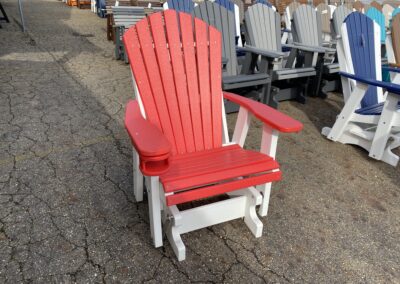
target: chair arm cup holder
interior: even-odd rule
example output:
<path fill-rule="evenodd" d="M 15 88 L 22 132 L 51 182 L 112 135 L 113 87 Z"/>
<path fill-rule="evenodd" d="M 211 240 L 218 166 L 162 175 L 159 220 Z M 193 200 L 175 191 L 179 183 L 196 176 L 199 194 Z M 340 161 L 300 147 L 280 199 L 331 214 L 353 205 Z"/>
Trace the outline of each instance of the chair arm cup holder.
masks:
<path fill-rule="evenodd" d="M 272 128 L 280 132 L 286 133 L 295 132 L 300 132 L 303 128 L 303 124 L 300 122 L 266 105 L 261 103 L 241 96 L 233 93 L 224 92 L 223 94 L 225 99 L 229 100 L 243 107 L 249 111 L 257 118 L 262 122 Z"/>
<path fill-rule="evenodd" d="M 171 149 L 171 145 L 160 129 L 147 120 L 143 118 L 140 112 L 139 104 L 136 100 L 132 100 L 127 103 L 125 118 L 125 127 L 131 139 L 131 141 L 140 158 L 140 169 L 145 176 L 158 176 L 167 171 L 169 166 L 169 158 Z"/>

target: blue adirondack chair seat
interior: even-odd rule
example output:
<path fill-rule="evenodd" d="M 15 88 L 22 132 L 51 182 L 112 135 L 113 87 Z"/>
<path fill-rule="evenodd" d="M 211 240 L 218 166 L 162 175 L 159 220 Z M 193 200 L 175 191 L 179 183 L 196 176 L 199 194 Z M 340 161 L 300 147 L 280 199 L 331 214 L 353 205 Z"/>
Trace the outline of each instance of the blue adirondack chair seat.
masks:
<path fill-rule="evenodd" d="M 179 12 L 181 12 L 192 13 L 194 8 L 194 4 L 192 0 L 169 0 L 167 1 L 168 5 L 168 9 L 173 9 Z"/>
<path fill-rule="evenodd" d="M 229 0 L 216 0 L 215 3 L 217 3 L 222 6 L 226 8 L 228 10 L 234 12 L 234 3 Z"/>
<path fill-rule="evenodd" d="M 374 45 L 374 21 L 369 17 L 367 17 L 358 12 L 354 12 L 347 17 L 344 22 L 346 26 L 349 36 L 349 45 L 352 58 L 352 64 L 355 76 L 358 77 L 367 79 L 377 79 L 377 68 L 375 60 L 375 48 L 381 48 Z M 369 86 L 368 90 L 361 102 L 361 107 L 355 112 L 364 115 L 377 115 L 382 112 L 383 104 L 378 102 L 378 90 L 376 86 Z M 387 82 L 388 86 L 392 85 Z"/>
<path fill-rule="evenodd" d="M 381 32 L 381 42 L 384 43 L 385 43 L 386 35 L 385 22 L 385 18 L 382 12 L 373 7 L 370 7 L 367 11 L 365 15 L 374 21 L 380 26 Z"/>

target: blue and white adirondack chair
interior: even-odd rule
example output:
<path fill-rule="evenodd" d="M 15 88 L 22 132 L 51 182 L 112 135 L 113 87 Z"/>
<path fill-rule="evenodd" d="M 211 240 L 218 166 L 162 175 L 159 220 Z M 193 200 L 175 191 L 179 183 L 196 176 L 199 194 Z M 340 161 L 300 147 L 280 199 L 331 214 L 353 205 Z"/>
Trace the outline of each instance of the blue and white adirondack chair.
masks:
<path fill-rule="evenodd" d="M 181 12 L 192 13 L 194 9 L 194 4 L 192 0 L 167 0 L 163 5 L 164 10 L 171 9 L 173 9 L 179 12 Z"/>
<path fill-rule="evenodd" d="M 381 50 L 381 30 L 378 24 L 366 16 L 358 12 L 354 12 L 347 17 L 342 26 L 342 42 L 345 56 L 341 59 L 346 61 L 346 70 L 341 70 L 340 75 L 350 81 L 351 93 L 332 128 L 324 127 L 322 132 L 328 139 L 345 144 L 352 144 L 357 145 L 367 150 L 372 158 L 383 161 L 395 167 L 400 159 L 391 150 L 400 146 L 400 113 L 397 108 L 400 100 L 400 85 L 382 81 Z M 381 88 L 387 89 L 387 94 L 385 99 Z"/>
<path fill-rule="evenodd" d="M 234 13 L 235 17 L 235 26 L 236 32 L 235 32 L 237 39 L 238 37 L 237 46 L 242 47 L 243 45 L 241 37 L 240 20 L 240 11 L 239 7 L 235 3 L 230 0 L 215 0 L 214 2 L 224 7 L 229 11 L 231 11 Z"/>

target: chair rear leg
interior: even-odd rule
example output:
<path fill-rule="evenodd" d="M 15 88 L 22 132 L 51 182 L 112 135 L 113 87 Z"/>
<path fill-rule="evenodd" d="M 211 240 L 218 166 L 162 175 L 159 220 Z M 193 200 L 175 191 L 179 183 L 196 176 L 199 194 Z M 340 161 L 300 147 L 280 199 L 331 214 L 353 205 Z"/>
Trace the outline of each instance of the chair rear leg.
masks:
<path fill-rule="evenodd" d="M 267 216 L 269 206 L 269 202 L 271 190 L 272 183 L 268 183 L 263 185 L 257 186 L 258 191 L 262 194 L 263 198 L 263 200 L 260 206 L 258 211 L 259 215 L 263 217 Z"/>

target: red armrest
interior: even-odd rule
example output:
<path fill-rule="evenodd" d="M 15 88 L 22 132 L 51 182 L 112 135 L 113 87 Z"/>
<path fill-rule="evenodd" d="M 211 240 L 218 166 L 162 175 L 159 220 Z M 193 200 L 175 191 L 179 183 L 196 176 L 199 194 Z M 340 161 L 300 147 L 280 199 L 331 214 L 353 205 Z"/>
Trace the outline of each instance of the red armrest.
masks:
<path fill-rule="evenodd" d="M 229 100 L 247 109 L 256 117 L 261 121 L 276 130 L 287 133 L 290 132 L 298 132 L 302 130 L 303 124 L 296 120 L 270 107 L 266 105 L 250 99 L 232 93 L 224 92 L 224 98 Z"/>
<path fill-rule="evenodd" d="M 130 100 L 126 106 L 125 121 L 125 127 L 131 139 L 133 145 L 140 157 L 140 168 L 143 173 L 148 176 L 156 176 L 161 174 L 168 170 L 169 165 L 168 160 L 171 149 L 171 145 L 162 132 L 155 125 L 144 119 L 141 114 L 138 102 L 135 100 Z"/>

